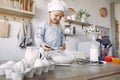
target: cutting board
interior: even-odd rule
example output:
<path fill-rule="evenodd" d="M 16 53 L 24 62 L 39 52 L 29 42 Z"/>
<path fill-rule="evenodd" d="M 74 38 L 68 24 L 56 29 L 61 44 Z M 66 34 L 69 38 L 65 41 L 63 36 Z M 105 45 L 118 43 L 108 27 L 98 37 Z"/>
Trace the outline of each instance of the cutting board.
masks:
<path fill-rule="evenodd" d="M 6 21 L 2 22 L 0 22 L 0 37 L 8 37 L 9 29 L 9 23 Z"/>

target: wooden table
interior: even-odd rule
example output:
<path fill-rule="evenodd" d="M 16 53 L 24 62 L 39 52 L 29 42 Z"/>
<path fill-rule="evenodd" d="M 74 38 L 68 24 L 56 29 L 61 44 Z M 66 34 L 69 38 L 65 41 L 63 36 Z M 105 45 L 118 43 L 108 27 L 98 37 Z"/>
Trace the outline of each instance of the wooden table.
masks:
<path fill-rule="evenodd" d="M 120 65 L 118 64 L 111 63 L 107 63 L 107 64 L 96 65 L 86 64 L 83 65 L 73 64 L 72 65 L 68 67 L 62 66 L 56 66 L 54 71 L 50 71 L 47 73 L 41 73 L 43 74 L 39 76 L 35 76 L 31 79 L 23 79 L 26 80 L 120 80 Z M 0 77 L 0 80 L 7 80 L 3 77 Z"/>

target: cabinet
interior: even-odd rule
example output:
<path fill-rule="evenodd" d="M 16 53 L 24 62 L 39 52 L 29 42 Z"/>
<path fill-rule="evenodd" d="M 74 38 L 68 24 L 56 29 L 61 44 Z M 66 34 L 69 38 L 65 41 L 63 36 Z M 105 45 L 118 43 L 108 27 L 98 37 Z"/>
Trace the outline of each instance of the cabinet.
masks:
<path fill-rule="evenodd" d="M 34 0 L 1 0 L 0 3 L 0 15 L 5 15 L 3 16 L 8 15 L 6 16 L 10 15 L 8 16 L 14 16 L 28 18 L 32 18 L 35 13 L 35 4 Z"/>

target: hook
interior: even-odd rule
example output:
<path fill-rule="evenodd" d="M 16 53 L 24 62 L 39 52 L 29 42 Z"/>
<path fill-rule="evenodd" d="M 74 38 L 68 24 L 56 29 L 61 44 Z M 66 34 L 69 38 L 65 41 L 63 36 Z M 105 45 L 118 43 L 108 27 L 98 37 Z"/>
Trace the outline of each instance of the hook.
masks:
<path fill-rule="evenodd" d="M 69 22 L 70 27 L 72 23 L 72 22 L 73 21 Z"/>
<path fill-rule="evenodd" d="M 23 17 L 22 21 L 24 22 L 25 21 Z"/>
<path fill-rule="evenodd" d="M 8 20 L 6 16 L 4 16 L 4 20 L 7 21 Z"/>
<path fill-rule="evenodd" d="M 29 18 L 28 22 L 31 23 L 31 20 Z"/>
<path fill-rule="evenodd" d="M 14 18 L 14 22 L 16 20 L 15 16 Z"/>

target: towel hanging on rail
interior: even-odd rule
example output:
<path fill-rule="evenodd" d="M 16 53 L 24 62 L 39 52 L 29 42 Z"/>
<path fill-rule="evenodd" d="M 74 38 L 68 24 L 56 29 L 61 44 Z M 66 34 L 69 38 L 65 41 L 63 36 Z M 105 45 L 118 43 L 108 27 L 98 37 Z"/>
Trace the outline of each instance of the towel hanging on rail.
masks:
<path fill-rule="evenodd" d="M 18 42 L 19 47 L 24 48 L 27 46 L 29 46 L 33 44 L 32 33 L 32 28 L 31 30 L 32 24 L 31 23 L 27 23 L 23 22 L 22 25 L 22 27 L 21 25 L 17 36 Z"/>

